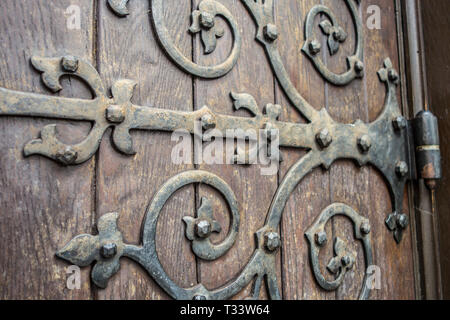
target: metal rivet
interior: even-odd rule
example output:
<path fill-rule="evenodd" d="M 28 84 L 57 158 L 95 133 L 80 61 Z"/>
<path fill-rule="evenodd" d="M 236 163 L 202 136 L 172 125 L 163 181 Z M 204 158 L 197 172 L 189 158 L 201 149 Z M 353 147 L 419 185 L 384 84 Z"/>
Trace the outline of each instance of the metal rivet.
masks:
<path fill-rule="evenodd" d="M 272 24 L 267 24 L 263 29 L 264 35 L 268 41 L 275 41 L 278 37 L 278 31 L 276 25 Z"/>
<path fill-rule="evenodd" d="M 122 107 L 117 105 L 112 105 L 108 107 L 106 111 L 106 117 L 109 122 L 116 123 L 121 123 L 125 120 L 125 116 L 124 111 Z"/>
<path fill-rule="evenodd" d="M 408 166 L 405 161 L 400 161 L 396 164 L 396 168 L 395 170 L 398 176 L 400 177 L 404 177 L 408 174 L 409 170 Z"/>
<path fill-rule="evenodd" d="M 359 60 L 355 62 L 354 68 L 357 73 L 362 73 L 364 70 L 364 65 L 362 61 Z"/>
<path fill-rule="evenodd" d="M 329 147 L 333 140 L 331 134 L 330 134 L 328 129 L 324 128 L 326 129 L 322 129 L 316 136 L 316 139 L 319 145 L 322 149 Z"/>
<path fill-rule="evenodd" d="M 402 229 L 406 229 L 407 225 L 408 227 L 409 221 L 408 216 L 404 214 L 399 214 L 397 218 L 397 225 Z"/>
<path fill-rule="evenodd" d="M 399 76 L 395 69 L 389 69 L 388 74 L 389 79 L 394 82 L 398 80 L 399 78 Z"/>
<path fill-rule="evenodd" d="M 212 129 L 216 127 L 216 124 L 212 115 L 210 114 L 206 114 L 202 116 L 201 120 L 202 124 L 202 128 L 205 130 L 207 130 Z"/>
<path fill-rule="evenodd" d="M 100 252 L 102 257 L 106 259 L 109 259 L 113 257 L 117 254 L 117 245 L 114 243 L 107 243 L 102 246 Z"/>
<path fill-rule="evenodd" d="M 211 14 L 207 12 L 202 12 L 200 15 L 200 23 L 202 27 L 206 29 L 210 29 L 213 27 L 214 27 L 215 22 L 214 21 L 214 16 Z"/>
<path fill-rule="evenodd" d="M 407 123 L 406 119 L 402 116 L 397 116 L 393 121 L 393 125 L 395 130 L 399 131 L 405 129 L 407 127 Z"/>
<path fill-rule="evenodd" d="M 318 232 L 320 233 L 315 234 L 315 240 L 317 245 L 321 247 L 325 245 L 327 241 L 327 235 L 325 231 Z"/>
<path fill-rule="evenodd" d="M 360 149 L 363 153 L 367 153 L 370 149 L 372 146 L 372 141 L 369 135 L 364 135 L 358 139 L 358 145 Z"/>
<path fill-rule="evenodd" d="M 333 32 L 333 36 L 336 41 L 343 42 L 347 39 L 347 34 L 341 29 L 343 28 L 339 28 L 339 29 Z"/>
<path fill-rule="evenodd" d="M 361 226 L 360 229 L 362 234 L 366 235 L 370 233 L 371 231 L 371 227 L 369 223 L 368 222 L 364 222 Z"/>
<path fill-rule="evenodd" d="M 265 245 L 266 249 L 271 252 L 273 252 L 278 249 L 281 245 L 281 240 L 279 235 L 275 232 L 269 232 L 264 235 Z"/>
<path fill-rule="evenodd" d="M 209 236 L 210 235 L 212 230 L 210 222 L 206 220 L 201 220 L 197 222 L 195 226 L 195 229 L 197 236 L 201 238 L 205 238 Z"/>
<path fill-rule="evenodd" d="M 203 300 L 207 300 L 205 296 L 201 295 L 197 295 L 193 297 L 193 300 L 199 300 L 197 301 Z"/>
<path fill-rule="evenodd" d="M 76 160 L 78 157 L 78 153 L 71 147 L 67 147 L 64 151 L 59 153 L 57 156 L 58 160 L 64 163 L 65 164 L 73 164 Z"/>
<path fill-rule="evenodd" d="M 79 60 L 76 57 L 72 56 L 66 56 L 62 58 L 62 66 L 65 71 L 72 72 L 76 72 L 78 68 L 79 64 Z"/>
<path fill-rule="evenodd" d="M 344 267 L 348 267 L 352 262 L 352 258 L 349 256 L 344 256 L 343 258 L 342 256 L 341 262 Z"/>
<path fill-rule="evenodd" d="M 397 223 L 396 218 L 397 216 L 395 212 L 390 214 L 389 215 L 385 222 L 387 226 L 390 231 L 394 231 L 396 229 L 396 225 Z"/>
<path fill-rule="evenodd" d="M 312 55 L 317 55 L 321 50 L 321 44 L 316 40 L 312 40 L 309 44 L 309 50 Z"/>

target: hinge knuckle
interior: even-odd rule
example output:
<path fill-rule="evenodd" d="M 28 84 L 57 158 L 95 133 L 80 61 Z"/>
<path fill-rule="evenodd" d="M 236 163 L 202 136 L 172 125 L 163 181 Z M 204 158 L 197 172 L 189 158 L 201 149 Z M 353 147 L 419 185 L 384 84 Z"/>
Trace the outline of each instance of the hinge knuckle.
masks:
<path fill-rule="evenodd" d="M 414 141 L 416 166 L 418 179 L 424 179 L 427 186 L 431 189 L 435 189 L 437 181 L 442 178 L 441 160 L 440 143 L 439 139 L 438 122 L 437 117 L 428 111 L 421 111 L 412 122 Z"/>

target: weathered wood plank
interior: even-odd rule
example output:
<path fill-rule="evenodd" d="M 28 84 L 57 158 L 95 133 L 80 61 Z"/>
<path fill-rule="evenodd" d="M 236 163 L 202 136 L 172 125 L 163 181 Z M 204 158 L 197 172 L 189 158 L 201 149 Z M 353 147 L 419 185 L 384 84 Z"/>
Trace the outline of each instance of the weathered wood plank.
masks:
<path fill-rule="evenodd" d="M 99 11 L 99 66 L 102 77 L 108 85 L 121 78 L 133 79 L 138 83 L 133 100 L 137 104 L 184 111 L 192 111 L 192 84 L 191 77 L 179 71 L 163 52 L 154 36 L 149 15 L 149 1 L 130 1 L 129 6 L 131 15 L 124 19 L 120 19 L 113 14 L 107 6 L 105 1 L 101 1 Z M 181 166 L 171 164 L 171 150 L 175 144 L 168 133 L 132 132 L 137 154 L 131 157 L 118 154 L 107 140 L 103 141 L 99 155 L 97 192 L 98 217 L 110 211 L 120 212 L 119 226 L 127 243 L 139 244 L 141 225 L 147 207 L 153 196 L 168 179 L 178 173 L 193 168 L 189 165 Z M 189 287 L 196 284 L 196 268 L 195 259 L 190 250 L 190 245 L 184 235 L 183 216 L 194 214 L 194 186 L 188 186 L 176 194 L 167 204 L 162 211 L 158 225 L 157 247 L 159 257 L 166 271 L 180 286 Z M 98 299 L 164 299 L 169 298 L 144 271 L 135 263 L 122 259 L 120 273 L 111 279 L 107 290 L 98 290 Z M 189 1 L 170 0 L 164 2 L 166 22 L 174 41 L 187 56 L 191 56 L 191 37 L 187 32 L 190 22 L 191 7 Z"/>
<path fill-rule="evenodd" d="M 67 168 L 38 156 L 25 159 L 22 154 L 23 146 L 29 141 L 38 137 L 41 129 L 47 124 L 58 123 L 59 133 L 66 142 L 80 141 L 88 131 L 90 126 L 85 124 L 46 120 L 6 117 L 0 117 L 0 218 L 0 299 L 91 299 L 89 268 L 85 268 L 81 274 L 81 288 L 77 290 L 69 290 L 66 285 L 68 265 L 55 257 L 55 252 L 76 235 L 82 233 L 91 232 L 94 204 L 91 196 L 94 183 L 94 159 L 80 166 Z M 51 94 L 41 83 L 38 73 L 32 69 L 29 60 L 33 55 L 48 56 L 59 56 L 69 52 L 93 63 L 93 2 L 88 0 L 63 0 L 50 3 L 44 0 L 28 1 L 5 0 L 0 2 L 0 86 L 10 89 L 41 93 Z M 78 81 L 63 79 L 64 90 L 59 95 L 82 98 L 91 98 L 88 90 Z M 71 4 L 80 7 L 81 29 L 69 30 L 66 26 L 66 10 Z"/>
<path fill-rule="evenodd" d="M 232 165 L 209 165 L 203 164 L 198 167 L 217 174 L 229 184 L 234 192 L 240 205 L 241 213 L 241 222 L 238 237 L 235 244 L 225 256 L 213 262 L 199 261 L 199 281 L 210 289 L 218 287 L 228 282 L 238 275 L 248 262 L 255 249 L 254 235 L 264 224 L 265 219 L 277 186 L 277 175 L 269 176 L 261 176 L 261 165 L 248 166 Z M 250 116 L 246 111 L 234 112 L 229 92 L 246 93 L 254 96 L 261 110 L 266 104 L 274 102 L 273 77 L 263 49 L 255 40 L 255 24 L 241 1 L 233 0 L 221 0 L 220 2 L 229 9 L 238 23 L 242 37 L 242 48 L 240 57 L 236 66 L 229 74 L 222 78 L 215 81 L 195 80 L 195 107 L 200 108 L 205 104 L 217 113 L 244 116 Z M 218 42 L 217 48 L 212 54 L 205 56 L 200 41 L 196 38 L 195 53 L 196 61 L 204 65 L 211 65 L 223 61 L 229 53 L 232 41 L 231 31 L 224 21 L 219 21 L 226 33 Z M 199 199 L 203 196 L 207 196 L 213 201 L 215 218 L 219 221 L 223 229 L 220 235 L 214 236 L 216 241 L 223 239 L 228 232 L 229 220 L 228 208 L 222 199 L 209 188 L 199 186 Z M 250 285 L 234 298 L 242 299 L 250 295 Z M 263 287 L 261 298 L 268 297 Z M 194 1 L 197 5 L 200 1 Z"/>
<path fill-rule="evenodd" d="M 368 167 L 359 168 L 353 163 L 349 161 L 339 161 L 334 164 L 330 170 L 330 191 L 332 203 L 340 202 L 349 205 L 362 216 L 367 217 L 367 208 L 370 204 L 368 187 L 369 171 Z M 367 121 L 367 108 L 365 102 L 365 79 L 377 75 L 366 73 L 364 79 L 356 79 L 348 85 L 343 87 L 337 87 L 331 84 L 326 84 L 327 107 L 330 114 L 336 121 L 343 123 L 353 123 L 358 120 Z M 336 299 L 358 299 L 366 269 L 364 258 L 364 254 L 361 242 L 354 238 L 354 227 L 351 221 L 344 217 L 336 217 L 333 222 L 334 238 L 338 237 L 346 242 L 349 249 L 357 253 L 357 258 L 353 269 L 348 272 L 342 285 L 336 292 Z M 341 73 L 347 70 L 346 57 L 351 55 L 355 52 L 356 36 L 355 29 L 352 17 L 348 7 L 341 1 L 328 0 L 323 2 L 338 16 L 339 25 L 349 34 L 347 40 L 342 44 L 336 55 L 330 56 L 328 49 L 325 54 L 328 66 L 334 72 Z"/>
<path fill-rule="evenodd" d="M 374 290 L 372 299 L 414 299 L 414 285 L 413 252 L 411 241 L 411 226 L 407 229 L 400 245 L 396 244 L 391 233 L 386 227 L 384 223 L 387 214 L 393 210 L 386 183 L 383 178 L 376 169 L 371 168 L 369 180 L 370 202 L 368 214 L 372 224 L 372 235 L 374 250 L 374 263 L 381 268 L 381 290 Z M 381 30 L 365 28 L 366 50 L 365 54 L 366 74 L 366 86 L 369 120 L 373 121 L 381 112 L 384 104 L 385 88 L 376 75 L 386 57 L 390 57 L 396 70 L 400 70 L 398 58 L 398 47 L 396 31 L 395 1 L 389 0 L 363 1 L 361 5 L 364 15 L 364 21 L 368 19 L 367 9 L 368 5 L 378 5 L 381 9 Z M 405 196 L 404 207 L 407 214 L 408 203 Z M 398 91 L 400 99 L 400 87 Z"/>
<path fill-rule="evenodd" d="M 330 204 L 329 187 L 329 173 L 319 168 L 299 182 L 298 186 L 291 196 L 283 213 L 282 224 L 283 247 L 282 251 L 283 285 L 283 298 L 292 300 L 305 299 L 310 300 L 335 298 L 333 293 L 325 292 L 317 285 L 310 265 L 309 248 L 304 234 L 324 208 Z M 275 4 L 277 21 L 278 26 L 282 32 L 279 39 L 280 52 L 293 84 L 305 99 L 318 110 L 325 107 L 325 95 L 324 82 L 312 64 L 301 51 L 304 41 L 304 22 L 308 13 L 312 7 L 318 3 L 317 1 L 289 1 Z M 283 93 L 281 87 L 277 85 L 276 90 L 277 103 L 283 106 L 282 121 L 304 122 L 303 118 L 297 112 Z M 305 155 L 304 151 L 287 149 L 282 151 L 284 160 L 281 167 L 280 181 L 286 174 L 290 167 Z M 331 256 L 332 252 L 327 249 L 321 252 L 321 261 L 328 261 Z M 330 236 L 332 231 L 330 224 L 327 228 L 327 232 Z M 321 268 L 325 275 L 326 271 L 322 263 Z"/>
<path fill-rule="evenodd" d="M 447 108 L 448 103 L 449 89 L 448 84 L 450 80 L 450 63 L 448 58 L 448 54 L 450 47 L 450 43 L 446 41 L 442 41 L 442 32 L 436 32 L 439 30 L 444 30 L 448 31 L 450 28 L 450 21 L 447 14 L 450 10 L 450 2 L 446 1 L 427 1 L 420 3 L 422 9 L 424 48 L 426 61 L 427 75 L 427 85 L 429 100 L 429 108 L 439 119 L 440 140 L 442 155 L 442 162 L 443 172 L 450 172 L 449 162 L 450 158 L 449 148 L 450 124 Z M 450 176 L 445 173 L 436 192 L 436 210 L 434 219 L 435 223 L 439 225 L 439 246 L 438 250 L 440 255 L 438 261 L 440 260 L 442 276 L 442 294 L 444 299 L 450 299 L 450 257 L 448 253 L 450 250 L 450 234 L 444 231 L 450 229 L 450 200 L 448 195 Z"/>

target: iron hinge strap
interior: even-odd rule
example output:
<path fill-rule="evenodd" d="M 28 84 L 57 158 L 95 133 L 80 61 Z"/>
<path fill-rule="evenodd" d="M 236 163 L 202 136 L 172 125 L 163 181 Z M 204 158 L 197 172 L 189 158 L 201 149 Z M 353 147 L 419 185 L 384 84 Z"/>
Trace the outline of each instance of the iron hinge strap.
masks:
<path fill-rule="evenodd" d="M 429 189 L 435 189 L 438 181 L 442 178 L 441 159 L 438 122 L 437 117 L 433 115 L 430 111 L 422 111 L 413 119 L 408 122 L 408 151 L 410 156 L 411 166 L 411 179 L 416 180 L 423 179 Z"/>

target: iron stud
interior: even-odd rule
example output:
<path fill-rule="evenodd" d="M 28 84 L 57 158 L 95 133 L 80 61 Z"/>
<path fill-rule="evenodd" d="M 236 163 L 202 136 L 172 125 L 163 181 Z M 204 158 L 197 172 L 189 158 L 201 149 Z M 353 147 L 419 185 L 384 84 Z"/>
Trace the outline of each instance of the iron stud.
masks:
<path fill-rule="evenodd" d="M 112 105 L 108 107 L 106 111 L 106 117 L 109 122 L 114 123 L 122 123 L 125 119 L 125 115 L 122 107 L 117 105 Z"/>
<path fill-rule="evenodd" d="M 317 245 L 321 247 L 322 247 L 326 244 L 327 240 L 327 235 L 325 231 L 321 231 L 315 235 L 315 240 Z"/>
<path fill-rule="evenodd" d="M 62 58 L 62 67 L 65 71 L 72 72 L 76 72 L 78 68 L 79 62 L 79 60 L 73 56 L 66 56 Z"/>
<path fill-rule="evenodd" d="M 405 129 L 407 127 L 407 123 L 406 119 L 402 116 L 397 116 L 393 121 L 393 125 L 395 130 L 398 131 Z"/>
<path fill-rule="evenodd" d="M 409 222 L 408 216 L 405 214 L 399 214 L 397 218 L 397 224 L 399 228 L 404 229 L 408 226 Z"/>
<path fill-rule="evenodd" d="M 371 227 L 369 223 L 368 222 L 364 222 L 361 226 L 360 229 L 362 234 L 366 235 L 370 233 L 371 231 Z"/>
<path fill-rule="evenodd" d="M 348 267 L 350 266 L 352 262 L 352 258 L 350 256 L 346 255 L 347 256 L 342 257 L 341 262 L 344 267 Z"/>
<path fill-rule="evenodd" d="M 321 44 L 316 40 L 312 40 L 309 45 L 309 50 L 312 55 L 317 55 L 321 50 Z"/>
<path fill-rule="evenodd" d="M 269 23 L 263 29 L 264 35 L 267 40 L 271 41 L 275 41 L 278 37 L 278 31 L 276 25 Z"/>
<path fill-rule="evenodd" d="M 396 70 L 392 69 L 389 69 L 388 73 L 389 81 L 390 79 L 393 83 L 394 82 L 398 81 L 399 77 L 399 76 Z"/>
<path fill-rule="evenodd" d="M 114 243 L 107 243 L 102 246 L 100 252 L 102 257 L 106 259 L 110 259 L 116 255 L 117 253 L 117 245 Z"/>
<path fill-rule="evenodd" d="M 211 234 L 212 230 L 210 222 L 206 220 L 201 220 L 197 222 L 195 226 L 195 230 L 198 237 L 202 238 L 206 238 Z"/>
<path fill-rule="evenodd" d="M 355 71 L 359 74 L 363 72 L 364 70 L 364 65 L 362 61 L 358 60 L 357 62 L 356 60 L 354 67 Z"/>
<path fill-rule="evenodd" d="M 364 135 L 358 139 L 358 145 L 360 149 L 363 153 L 367 153 L 370 149 L 372 146 L 372 141 L 369 135 Z"/>
<path fill-rule="evenodd" d="M 328 129 L 324 128 L 326 129 L 322 129 L 316 136 L 316 139 L 319 145 L 322 149 L 329 147 L 333 140 L 331 134 L 330 134 Z"/>
<path fill-rule="evenodd" d="M 216 127 L 216 124 L 212 115 L 210 114 L 204 114 L 201 119 L 202 127 L 204 130 L 208 130 L 213 129 Z"/>
<path fill-rule="evenodd" d="M 211 29 L 215 24 L 213 15 L 207 12 L 202 12 L 200 15 L 200 23 L 203 28 L 207 29 Z"/>
<path fill-rule="evenodd" d="M 403 161 L 399 161 L 396 165 L 396 169 L 395 169 L 398 176 L 402 178 L 406 176 L 408 174 L 409 170 L 408 165 Z"/>
<path fill-rule="evenodd" d="M 275 232 L 269 232 L 264 235 L 265 246 L 268 251 L 273 252 L 277 250 L 281 245 L 281 240 L 279 235 Z"/>
<path fill-rule="evenodd" d="M 72 164 L 74 164 L 76 160 L 78 157 L 78 153 L 71 147 L 67 147 L 64 151 L 58 154 L 57 157 L 60 161 L 67 165 Z"/>

